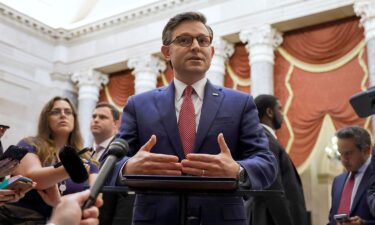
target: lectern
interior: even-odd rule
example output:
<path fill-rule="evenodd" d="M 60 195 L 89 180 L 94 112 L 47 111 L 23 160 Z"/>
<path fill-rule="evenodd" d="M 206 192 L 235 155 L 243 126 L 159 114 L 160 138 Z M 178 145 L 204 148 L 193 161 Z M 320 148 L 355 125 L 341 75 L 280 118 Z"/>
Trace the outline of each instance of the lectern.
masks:
<path fill-rule="evenodd" d="M 283 192 L 278 190 L 250 190 L 239 187 L 237 180 L 233 178 L 221 177 L 207 177 L 185 176 L 159 176 L 138 175 L 128 176 L 127 175 L 122 186 L 105 186 L 102 191 L 112 193 L 124 193 L 135 192 L 136 194 L 159 195 L 175 195 L 179 197 L 180 211 L 180 225 L 186 225 L 188 220 L 186 213 L 188 202 L 188 196 L 259 196 L 270 197 L 283 195 Z"/>

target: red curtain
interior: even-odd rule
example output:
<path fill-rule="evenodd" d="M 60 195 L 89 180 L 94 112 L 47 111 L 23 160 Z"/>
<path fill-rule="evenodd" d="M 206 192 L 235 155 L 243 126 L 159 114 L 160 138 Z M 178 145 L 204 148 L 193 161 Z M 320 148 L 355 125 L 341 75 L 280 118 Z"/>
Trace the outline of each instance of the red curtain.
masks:
<path fill-rule="evenodd" d="M 276 57 L 274 75 L 275 91 L 275 95 L 279 97 L 282 104 L 285 105 L 288 99 L 291 99 L 291 104 L 289 109 L 285 116 L 290 122 L 292 129 L 290 132 L 285 125 L 278 133 L 278 135 L 283 145 L 286 146 L 291 137 L 291 131 L 294 135 L 294 139 L 291 146 L 289 154 L 297 166 L 301 165 L 308 157 L 311 153 L 316 142 L 321 128 L 324 116 L 327 114 L 332 118 L 335 128 L 338 129 L 348 125 L 356 125 L 364 126 L 366 120 L 358 118 L 349 103 L 349 98 L 355 93 L 362 91 L 362 82 L 365 81 L 367 87 L 367 79 L 365 71 L 360 64 L 360 59 L 367 65 L 366 51 L 362 52 L 362 56 L 357 55 L 343 65 L 332 70 L 324 69 L 327 65 L 326 63 L 338 63 L 363 40 L 363 30 L 358 27 L 358 18 L 350 18 L 332 23 L 324 24 L 295 31 L 284 34 L 282 48 L 294 58 L 303 62 L 313 64 L 321 68 L 322 72 L 315 72 L 307 71 L 297 66 L 291 67 L 291 63 L 280 54 L 280 51 L 276 53 Z M 288 70 L 292 68 L 294 72 L 290 73 L 289 82 L 286 82 Z M 288 93 L 286 83 L 290 85 L 293 93 Z"/>
<path fill-rule="evenodd" d="M 128 97 L 134 94 L 134 76 L 131 74 L 132 70 L 124 70 L 126 71 L 115 72 L 117 73 L 110 74 L 110 77 L 109 82 L 106 87 L 103 88 L 100 93 L 99 101 L 104 101 L 109 102 L 113 104 L 122 111 L 122 109 L 125 105 L 127 101 Z M 106 92 L 107 89 L 107 94 Z"/>
<path fill-rule="evenodd" d="M 235 51 L 234 53 L 229 60 L 228 64 L 236 75 L 238 79 L 248 79 L 250 76 L 251 71 L 250 68 L 248 54 L 244 44 L 240 43 L 236 43 L 238 44 L 235 44 Z M 234 87 L 232 78 L 229 75 L 227 69 L 225 74 L 224 81 L 224 86 L 227 87 L 231 88 L 235 88 L 240 91 L 247 92 L 245 93 L 250 93 L 250 86 L 240 86 Z"/>

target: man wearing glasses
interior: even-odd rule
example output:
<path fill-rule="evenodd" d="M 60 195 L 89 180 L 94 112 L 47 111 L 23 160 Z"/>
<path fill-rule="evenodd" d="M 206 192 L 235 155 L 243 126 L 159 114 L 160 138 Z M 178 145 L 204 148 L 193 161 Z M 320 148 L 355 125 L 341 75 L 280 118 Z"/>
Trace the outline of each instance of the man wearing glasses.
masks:
<path fill-rule="evenodd" d="M 236 178 L 241 183 L 253 189 L 261 189 L 269 186 L 275 178 L 277 163 L 273 155 L 268 149 L 268 141 L 259 122 L 256 108 L 253 99 L 250 95 L 229 89 L 214 86 L 205 78 L 205 74 L 209 68 L 215 50 L 211 45 L 213 34 L 212 29 L 207 25 L 205 16 L 200 13 L 192 12 L 186 12 L 175 16 L 169 20 L 164 29 L 162 35 L 163 44 L 161 51 L 167 61 L 171 64 L 175 77 L 169 86 L 134 96 L 129 99 L 124 111 L 118 137 L 124 138 L 129 144 L 129 157 L 125 157 L 117 164 L 110 184 L 115 184 L 118 174 L 122 180 L 126 174 L 148 175 L 225 177 Z M 219 225 L 223 224 L 246 225 L 246 216 L 242 197 L 236 196 L 189 196 L 186 214 L 187 224 L 198 224 Z M 179 201 L 178 196 L 146 195 L 138 195 L 136 199 L 133 216 L 133 224 L 153 224 L 162 225 L 179 224 Z"/>

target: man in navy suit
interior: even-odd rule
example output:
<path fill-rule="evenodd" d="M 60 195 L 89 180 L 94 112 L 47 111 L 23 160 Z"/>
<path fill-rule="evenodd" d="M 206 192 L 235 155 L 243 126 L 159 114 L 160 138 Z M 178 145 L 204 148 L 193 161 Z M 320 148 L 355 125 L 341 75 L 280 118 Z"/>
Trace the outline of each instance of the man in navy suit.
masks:
<path fill-rule="evenodd" d="M 109 144 L 114 138 L 117 132 L 120 119 L 120 113 L 114 106 L 106 102 L 99 102 L 96 106 L 92 114 L 92 118 L 90 128 L 94 138 L 94 147 L 95 152 L 92 157 L 97 160 L 102 165 L 108 155 L 106 149 Z M 134 200 L 134 196 L 121 193 L 103 193 L 103 199 L 104 203 L 100 210 L 99 218 L 100 224 L 117 225 L 126 225 L 131 224 L 132 207 Z"/>
<path fill-rule="evenodd" d="M 166 59 L 170 62 L 174 73 L 174 80 L 169 86 L 133 96 L 129 100 L 124 110 L 120 130 L 118 136 L 128 141 L 130 149 L 128 156 L 124 158 L 116 165 L 111 183 L 115 183 L 117 178 L 126 179 L 121 176 L 132 174 L 163 175 L 179 176 L 183 175 L 202 176 L 213 176 L 237 178 L 240 182 L 254 189 L 262 189 L 267 187 L 274 181 L 277 170 L 277 163 L 275 158 L 268 148 L 268 142 L 259 121 L 255 105 L 250 95 L 232 90 L 212 85 L 205 77 L 205 73 L 209 69 L 215 49 L 211 46 L 213 33 L 210 27 L 206 24 L 206 18 L 201 13 L 189 12 L 176 15 L 168 21 L 162 33 L 163 44 L 161 51 Z M 188 223 L 212 225 L 246 225 L 246 219 L 243 198 L 236 196 L 190 196 L 188 200 L 187 212 Z M 133 224 L 179 225 L 179 197 L 172 195 L 165 196 L 157 195 L 137 195 L 133 213 Z"/>
<path fill-rule="evenodd" d="M 369 206 L 367 200 L 367 191 L 371 185 L 375 183 L 375 177 L 370 165 L 371 159 L 370 153 L 371 151 L 371 141 L 369 133 L 364 129 L 358 126 L 349 126 L 338 131 L 336 135 L 338 139 L 338 151 L 340 152 L 342 165 L 345 167 L 346 171 L 334 179 L 332 187 L 332 203 L 329 218 L 329 225 L 336 225 L 337 221 L 333 218 L 335 214 L 347 214 L 350 220 L 341 224 L 348 225 L 375 224 L 375 219 L 373 215 L 371 215 Z M 350 189 L 347 187 L 352 186 Z"/>

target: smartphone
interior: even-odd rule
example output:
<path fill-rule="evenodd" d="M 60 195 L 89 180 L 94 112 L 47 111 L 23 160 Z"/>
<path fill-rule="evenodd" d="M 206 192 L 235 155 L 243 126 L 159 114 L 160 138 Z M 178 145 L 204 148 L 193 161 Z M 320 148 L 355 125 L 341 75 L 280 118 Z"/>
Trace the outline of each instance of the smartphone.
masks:
<path fill-rule="evenodd" d="M 18 192 L 27 190 L 32 188 L 33 181 L 29 178 L 21 176 L 22 175 L 16 175 L 18 176 L 14 176 L 0 183 L 0 189 L 10 189 Z"/>
<path fill-rule="evenodd" d="M 350 219 L 348 215 L 346 214 L 337 214 L 333 216 L 335 217 L 334 218 L 336 221 L 337 222 L 341 223 L 346 222 L 350 222 Z"/>
<path fill-rule="evenodd" d="M 8 148 L 4 153 L 4 154 L 0 156 L 0 160 L 2 160 L 8 158 L 12 160 L 16 160 L 21 161 L 21 160 L 28 152 L 28 150 L 26 148 L 18 146 L 12 145 L 8 147 Z"/>

